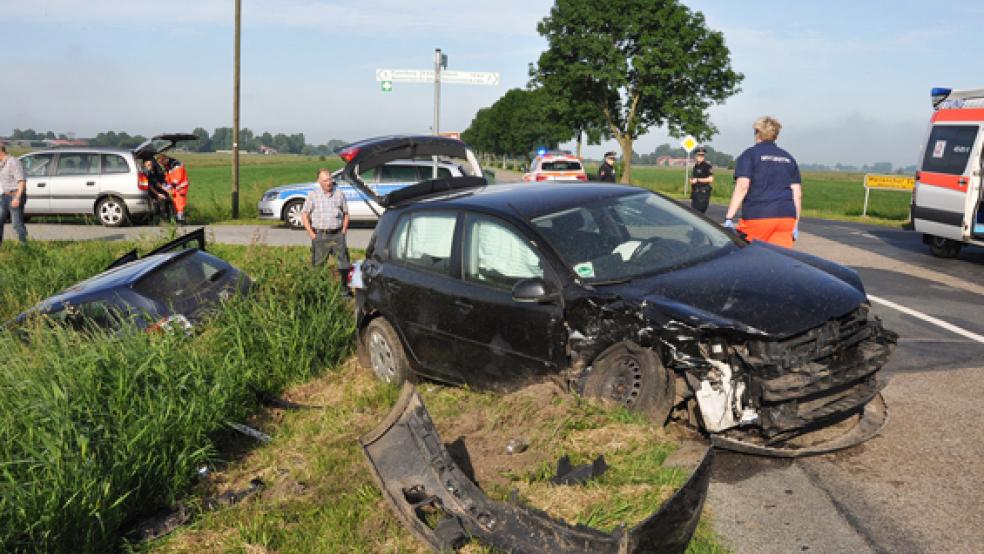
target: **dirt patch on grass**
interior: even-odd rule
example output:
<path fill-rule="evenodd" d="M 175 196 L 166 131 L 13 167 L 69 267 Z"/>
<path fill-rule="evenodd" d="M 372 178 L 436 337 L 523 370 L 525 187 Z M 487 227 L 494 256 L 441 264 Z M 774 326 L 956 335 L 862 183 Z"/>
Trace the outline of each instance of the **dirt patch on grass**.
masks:
<path fill-rule="evenodd" d="M 498 398 L 493 404 L 465 408 L 452 418 L 434 417 L 439 433 L 453 456 L 465 472 L 470 474 L 478 485 L 486 490 L 511 484 L 510 475 L 523 474 L 542 464 L 556 462 L 555 449 L 549 445 L 557 427 L 551 424 L 563 418 L 576 403 L 576 398 L 553 383 L 542 383 L 529 386 Z M 512 440 L 523 440 L 529 445 L 525 451 L 513 454 L 507 453 L 507 444 Z"/>

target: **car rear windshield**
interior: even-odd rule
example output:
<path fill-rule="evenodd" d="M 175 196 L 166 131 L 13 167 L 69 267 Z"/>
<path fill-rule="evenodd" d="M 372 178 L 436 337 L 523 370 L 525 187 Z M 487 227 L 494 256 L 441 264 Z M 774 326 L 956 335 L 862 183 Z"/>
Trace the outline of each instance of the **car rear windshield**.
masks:
<path fill-rule="evenodd" d="M 978 125 L 938 125 L 933 128 L 928 141 L 921 169 L 922 171 L 957 175 L 964 174 L 978 131 Z"/>
<path fill-rule="evenodd" d="M 579 161 L 544 161 L 541 166 L 541 171 L 579 171 L 583 169 Z"/>
<path fill-rule="evenodd" d="M 726 253 L 738 248 L 734 240 L 722 230 L 674 202 L 648 192 L 643 192 L 604 200 L 570 208 L 535 218 L 531 221 L 556 251 L 567 266 L 584 282 L 620 281 L 688 266 Z"/>
<path fill-rule="evenodd" d="M 182 254 L 140 279 L 134 287 L 137 292 L 178 312 L 194 309 L 199 304 L 217 294 L 222 278 L 232 267 L 220 260 L 201 251 L 195 251 L 190 254 Z"/>

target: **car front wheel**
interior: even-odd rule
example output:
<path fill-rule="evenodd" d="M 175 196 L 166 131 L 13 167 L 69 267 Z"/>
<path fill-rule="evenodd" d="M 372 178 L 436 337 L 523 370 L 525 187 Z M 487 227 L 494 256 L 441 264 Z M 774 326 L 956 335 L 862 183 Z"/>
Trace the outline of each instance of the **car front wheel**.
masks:
<path fill-rule="evenodd" d="M 294 200 L 289 202 L 285 205 L 283 215 L 285 223 L 292 229 L 303 229 L 303 223 L 301 217 L 301 212 L 304 202 L 303 200 Z"/>
<path fill-rule="evenodd" d="M 401 342 L 395 330 L 383 317 L 377 317 L 367 326 L 364 339 L 371 366 L 378 379 L 384 382 L 399 386 L 410 377 L 410 366 Z"/>
<path fill-rule="evenodd" d="M 673 375 L 663 365 L 654 351 L 629 341 L 625 341 L 612 345 L 596 358 L 582 385 L 582 396 L 623 407 L 646 414 L 652 421 L 661 425 L 665 423 L 673 406 L 675 391 L 675 381 Z"/>
<path fill-rule="evenodd" d="M 95 210 L 95 214 L 97 218 L 103 226 L 112 227 L 119 227 L 124 225 L 128 218 L 128 212 L 126 206 L 122 200 L 114 197 L 107 197 L 100 200 L 97 204 Z"/>
<path fill-rule="evenodd" d="M 956 241 L 942 237 L 936 236 L 930 236 L 929 243 L 931 252 L 934 256 L 942 258 L 954 258 L 959 254 L 962 244 Z"/>

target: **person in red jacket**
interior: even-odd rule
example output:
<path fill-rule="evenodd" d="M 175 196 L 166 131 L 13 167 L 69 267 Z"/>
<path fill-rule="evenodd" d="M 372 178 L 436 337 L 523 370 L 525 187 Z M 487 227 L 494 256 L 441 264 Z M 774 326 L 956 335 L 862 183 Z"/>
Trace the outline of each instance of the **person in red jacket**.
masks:
<path fill-rule="evenodd" d="M 170 192 L 176 213 L 176 220 L 179 225 L 183 224 L 187 201 L 189 182 L 186 169 L 181 162 L 164 154 L 160 154 L 157 159 L 160 165 L 164 168 L 167 184 L 170 188 Z"/>

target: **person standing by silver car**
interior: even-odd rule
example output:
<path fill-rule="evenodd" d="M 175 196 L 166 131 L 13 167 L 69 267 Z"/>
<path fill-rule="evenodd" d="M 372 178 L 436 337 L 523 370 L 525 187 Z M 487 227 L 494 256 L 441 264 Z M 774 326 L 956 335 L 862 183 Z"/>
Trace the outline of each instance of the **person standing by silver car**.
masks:
<path fill-rule="evenodd" d="M 20 241 L 26 244 L 27 240 L 27 232 L 24 223 L 24 212 L 26 180 L 24 169 L 19 159 L 8 154 L 5 145 L 0 144 L 0 244 L 3 239 L 3 227 L 9 213 L 14 230 L 17 234 Z"/>
<path fill-rule="evenodd" d="M 302 223 L 312 241 L 312 266 L 318 266 L 326 263 L 328 258 L 332 254 L 336 256 L 340 282 L 347 294 L 346 279 L 349 268 L 349 261 L 345 237 L 349 224 L 349 210 L 344 194 L 335 185 L 330 170 L 323 168 L 318 171 L 318 187 L 308 195 L 301 210 Z"/>

